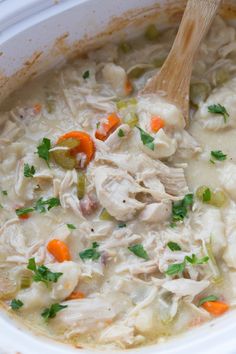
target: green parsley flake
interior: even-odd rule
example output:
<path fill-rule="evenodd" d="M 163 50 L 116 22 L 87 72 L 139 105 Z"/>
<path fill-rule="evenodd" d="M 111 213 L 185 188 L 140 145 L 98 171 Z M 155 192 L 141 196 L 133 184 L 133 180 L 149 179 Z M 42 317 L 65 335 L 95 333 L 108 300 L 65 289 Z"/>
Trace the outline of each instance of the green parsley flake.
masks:
<path fill-rule="evenodd" d="M 60 200 L 57 198 L 53 197 L 46 200 L 43 200 L 43 198 L 40 198 L 36 203 L 34 207 L 35 211 L 42 213 L 46 212 L 47 209 L 48 211 L 54 207 L 60 206 Z"/>
<path fill-rule="evenodd" d="M 186 217 L 188 213 L 188 209 L 192 207 L 193 201 L 193 194 L 186 194 L 183 200 L 176 202 L 172 204 L 172 222 L 181 221 Z"/>
<path fill-rule="evenodd" d="M 136 244 L 127 248 L 138 257 L 142 258 L 146 260 L 150 259 L 149 258 L 147 253 L 142 244 Z"/>
<path fill-rule="evenodd" d="M 35 282 L 42 282 L 46 284 L 48 287 L 49 283 L 56 283 L 58 280 L 60 276 L 62 276 L 63 273 L 59 272 L 51 272 L 47 267 L 43 265 L 37 266 L 35 260 L 35 258 L 31 258 L 28 260 L 28 264 L 27 269 L 32 270 L 30 271 L 34 272 L 33 279 Z"/>
<path fill-rule="evenodd" d="M 89 78 L 90 74 L 89 70 L 86 70 L 83 74 L 83 79 L 85 79 Z"/>
<path fill-rule="evenodd" d="M 201 258 L 197 258 L 195 254 L 192 254 L 192 257 L 188 256 L 185 257 L 185 260 L 191 264 L 194 265 L 200 265 L 205 263 L 208 262 L 209 258 L 208 256 L 203 257 Z"/>
<path fill-rule="evenodd" d="M 202 258 L 197 258 L 195 254 L 192 254 L 192 256 L 185 256 L 184 261 L 180 263 L 176 263 L 169 265 L 167 270 L 165 273 L 168 275 L 176 275 L 183 272 L 185 268 L 187 263 L 189 263 L 192 265 L 200 265 L 204 264 L 208 262 L 209 258 L 210 257 L 206 256 Z"/>
<path fill-rule="evenodd" d="M 206 302 L 210 301 L 211 302 L 217 301 L 218 299 L 218 297 L 214 295 L 210 295 L 201 299 L 200 300 L 198 304 L 198 306 L 200 306 Z"/>
<path fill-rule="evenodd" d="M 208 106 L 208 112 L 216 114 L 219 114 L 223 116 L 224 122 L 225 123 L 226 123 L 228 118 L 229 118 L 229 114 L 226 109 L 225 107 L 220 104 L 216 104 Z"/>
<path fill-rule="evenodd" d="M 214 150 L 216 151 L 211 151 L 211 156 L 217 160 L 219 161 L 223 161 L 227 159 L 227 155 L 225 154 L 220 150 Z"/>
<path fill-rule="evenodd" d="M 36 209 L 32 208 L 19 208 L 15 210 L 17 216 L 20 216 L 25 215 L 34 211 Z"/>
<path fill-rule="evenodd" d="M 31 212 L 36 211 L 40 213 L 44 213 L 47 211 L 48 211 L 54 207 L 60 206 L 60 200 L 57 198 L 53 197 L 46 200 L 43 200 L 43 198 L 40 198 L 33 207 L 21 208 L 16 209 L 15 211 L 17 216 L 19 216 L 27 214 Z"/>
<path fill-rule="evenodd" d="M 38 145 L 37 150 L 38 156 L 41 158 L 45 160 L 49 168 L 50 152 L 49 152 L 51 148 L 51 143 L 50 139 L 44 137 L 40 145 Z"/>
<path fill-rule="evenodd" d="M 2 192 L 2 195 L 7 196 L 8 194 L 9 193 L 5 190 L 2 190 L 1 194 Z"/>
<path fill-rule="evenodd" d="M 125 135 L 123 130 L 121 129 L 119 129 L 118 132 L 118 136 L 120 137 L 124 137 Z"/>
<path fill-rule="evenodd" d="M 84 260 L 88 259 L 97 260 L 99 259 L 101 255 L 100 252 L 97 251 L 97 249 L 99 246 L 100 245 L 96 242 L 93 242 L 92 244 L 92 248 L 87 249 L 79 253 L 80 258 L 84 261 Z"/>
<path fill-rule="evenodd" d="M 147 146 L 150 150 L 154 151 L 155 146 L 153 142 L 154 140 L 154 138 L 142 129 L 140 127 L 136 126 L 137 130 L 138 128 L 140 132 L 140 137 L 142 141 L 143 145 Z"/>
<path fill-rule="evenodd" d="M 67 224 L 68 229 L 74 230 L 75 228 L 76 230 L 76 226 L 72 224 Z"/>
<path fill-rule="evenodd" d="M 170 275 L 175 275 L 183 272 L 185 268 L 186 263 L 184 262 L 180 263 L 177 263 L 169 265 L 167 270 L 166 273 L 166 274 L 172 276 Z"/>
<path fill-rule="evenodd" d="M 18 299 L 13 299 L 10 304 L 10 307 L 14 310 L 18 310 L 24 305 L 22 301 Z"/>
<path fill-rule="evenodd" d="M 55 318 L 57 313 L 63 309 L 67 308 L 69 306 L 67 305 L 62 305 L 58 303 L 54 303 L 56 304 L 52 304 L 49 308 L 44 309 L 44 310 L 41 314 L 42 317 L 47 321 L 52 318 Z"/>
<path fill-rule="evenodd" d="M 127 226 L 125 223 L 120 223 L 119 225 L 118 223 L 118 228 L 123 228 Z"/>
<path fill-rule="evenodd" d="M 27 163 L 25 164 L 24 165 L 24 176 L 29 178 L 34 176 L 34 175 L 36 171 L 34 166 L 33 165 L 31 166 Z"/>
<path fill-rule="evenodd" d="M 208 188 L 206 188 L 203 193 L 202 196 L 202 201 L 205 202 L 209 202 L 211 199 L 211 194 L 212 194 L 210 189 Z"/>
<path fill-rule="evenodd" d="M 168 248 L 172 251 L 180 251 L 181 249 L 181 247 L 176 243 L 171 241 L 167 243 Z"/>

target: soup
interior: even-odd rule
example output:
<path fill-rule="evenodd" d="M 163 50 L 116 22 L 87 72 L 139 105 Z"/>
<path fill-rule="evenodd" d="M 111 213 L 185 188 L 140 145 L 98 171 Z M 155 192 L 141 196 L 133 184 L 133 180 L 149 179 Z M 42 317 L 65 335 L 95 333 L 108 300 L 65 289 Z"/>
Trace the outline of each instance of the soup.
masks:
<path fill-rule="evenodd" d="M 141 37 L 126 42 L 109 44 L 49 73 L 20 89 L 2 105 L 1 114 L 0 157 L 1 195 L 0 221 L 1 299 L 9 311 L 35 330 L 53 338 L 80 347 L 95 347 L 101 349 L 124 349 L 160 342 L 225 313 L 235 305 L 236 273 L 235 251 L 236 247 L 236 177 L 235 130 L 236 76 L 236 29 L 218 17 L 201 47 L 194 67 L 191 86 L 191 124 L 186 130 L 184 118 L 178 108 L 167 102 L 162 97 L 137 95 L 145 83 L 162 65 L 172 45 L 177 29 L 172 27 L 158 29 L 155 24 L 148 26 Z"/>

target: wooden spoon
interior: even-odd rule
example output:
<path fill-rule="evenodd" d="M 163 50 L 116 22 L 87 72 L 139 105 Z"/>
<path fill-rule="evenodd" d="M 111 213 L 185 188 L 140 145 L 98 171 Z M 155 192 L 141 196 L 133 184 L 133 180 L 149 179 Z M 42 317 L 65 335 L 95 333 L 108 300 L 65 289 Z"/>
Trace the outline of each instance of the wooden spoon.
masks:
<path fill-rule="evenodd" d="M 189 109 L 189 92 L 193 63 L 195 55 L 204 36 L 207 32 L 215 16 L 220 4 L 221 0 L 188 0 L 186 8 L 175 40 L 171 50 L 167 58 L 160 71 L 152 78 L 148 81 L 141 93 L 142 94 L 159 94 L 165 97 L 166 100 L 174 104 L 181 109 L 187 123 L 188 123 Z"/>

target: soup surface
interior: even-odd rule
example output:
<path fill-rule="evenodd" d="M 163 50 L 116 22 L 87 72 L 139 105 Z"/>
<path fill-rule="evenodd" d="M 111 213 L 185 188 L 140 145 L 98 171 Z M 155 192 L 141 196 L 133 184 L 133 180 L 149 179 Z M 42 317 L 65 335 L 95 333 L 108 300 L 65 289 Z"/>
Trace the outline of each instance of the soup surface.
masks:
<path fill-rule="evenodd" d="M 161 30 L 151 24 L 140 38 L 117 44 L 110 44 L 43 77 L 19 90 L 5 102 L 1 109 L 0 164 L 0 214 L 0 295 L 8 310 L 36 330 L 61 341 L 69 342 L 77 347 L 96 347 L 102 349 L 130 348 L 161 341 L 225 313 L 234 306 L 236 298 L 236 147 L 236 30 L 218 17 L 201 47 L 194 68 L 191 86 L 191 126 L 186 130 L 183 116 L 176 107 L 155 96 L 138 96 L 138 92 L 149 78 L 160 68 L 168 53 L 176 33 L 176 28 L 167 27 Z"/>

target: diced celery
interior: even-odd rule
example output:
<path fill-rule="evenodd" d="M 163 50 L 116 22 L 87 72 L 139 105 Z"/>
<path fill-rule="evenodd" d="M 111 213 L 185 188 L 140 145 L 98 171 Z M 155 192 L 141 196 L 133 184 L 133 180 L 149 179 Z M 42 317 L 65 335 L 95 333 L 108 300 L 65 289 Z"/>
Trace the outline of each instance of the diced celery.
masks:
<path fill-rule="evenodd" d="M 127 114 L 124 119 L 124 123 L 128 124 L 131 128 L 133 128 L 138 124 L 139 120 L 137 114 L 134 112 L 131 112 L 127 113 Z"/>
<path fill-rule="evenodd" d="M 20 288 L 22 289 L 29 288 L 32 282 L 32 274 L 28 273 L 24 273 L 26 274 L 22 274 L 20 281 Z"/>
<path fill-rule="evenodd" d="M 205 101 L 207 97 L 209 92 L 209 88 L 207 84 L 203 83 L 194 83 L 196 84 L 191 84 L 190 89 L 190 100 L 193 105 L 198 106 L 201 101 Z"/>
<path fill-rule="evenodd" d="M 127 42 L 121 42 L 119 46 L 119 48 L 122 52 L 126 54 L 130 52 L 132 49 L 131 45 Z"/>
<path fill-rule="evenodd" d="M 228 199 L 226 194 L 222 191 L 217 191 L 215 192 L 209 189 L 209 187 L 205 186 L 201 186 L 197 189 L 196 194 L 197 198 L 201 200 L 203 202 L 217 207 L 221 207 L 226 204 L 226 203 Z"/>
<path fill-rule="evenodd" d="M 210 204 L 215 206 L 217 207 L 221 207 L 226 204 L 226 203 L 228 199 L 226 194 L 222 191 L 218 191 L 213 193 L 211 198 L 211 202 Z"/>
<path fill-rule="evenodd" d="M 99 218 L 100 220 L 105 221 L 111 221 L 115 219 L 109 214 L 105 208 L 101 211 Z"/>
<path fill-rule="evenodd" d="M 77 191 L 78 198 L 81 199 L 84 197 L 86 188 L 86 178 L 85 173 L 81 172 L 78 173 Z"/>
<path fill-rule="evenodd" d="M 56 163 L 60 166 L 65 169 L 72 170 L 76 165 L 76 159 L 74 156 L 70 156 L 70 148 L 71 149 L 75 148 L 79 146 L 79 141 L 76 139 L 72 138 L 68 138 L 60 143 L 56 144 L 55 147 L 67 147 L 69 150 L 56 150 L 51 152 L 52 155 Z"/>
<path fill-rule="evenodd" d="M 159 37 L 159 33 L 155 25 L 153 24 L 149 25 L 146 29 L 145 33 L 145 37 L 147 40 L 154 41 Z"/>
<path fill-rule="evenodd" d="M 196 192 L 196 195 L 199 200 L 204 201 L 204 195 L 209 189 L 209 187 L 205 186 L 202 186 L 198 187 L 198 188 Z M 205 200 L 205 202 L 210 202 L 207 200 Z"/>
<path fill-rule="evenodd" d="M 116 102 L 117 109 L 119 110 L 127 108 L 130 105 L 136 105 L 137 103 L 137 99 L 134 97 L 124 100 L 120 100 Z"/>

